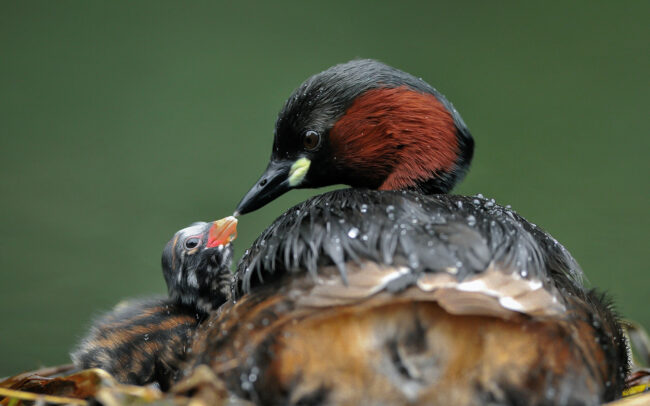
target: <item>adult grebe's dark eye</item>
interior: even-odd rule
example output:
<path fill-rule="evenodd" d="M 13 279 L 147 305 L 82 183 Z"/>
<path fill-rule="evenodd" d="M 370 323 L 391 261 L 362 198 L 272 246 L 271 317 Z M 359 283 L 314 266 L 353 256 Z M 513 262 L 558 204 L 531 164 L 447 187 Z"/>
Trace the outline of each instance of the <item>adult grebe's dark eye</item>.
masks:
<path fill-rule="evenodd" d="M 311 131 L 307 131 L 303 137 L 303 145 L 305 149 L 305 150 L 310 151 L 315 150 L 320 144 L 321 139 L 320 134 L 315 131 L 309 130 Z"/>
<path fill-rule="evenodd" d="M 185 248 L 188 249 L 192 249 L 196 247 L 200 244 L 201 240 L 199 238 L 195 237 L 190 237 L 192 238 L 188 238 L 185 242 Z"/>

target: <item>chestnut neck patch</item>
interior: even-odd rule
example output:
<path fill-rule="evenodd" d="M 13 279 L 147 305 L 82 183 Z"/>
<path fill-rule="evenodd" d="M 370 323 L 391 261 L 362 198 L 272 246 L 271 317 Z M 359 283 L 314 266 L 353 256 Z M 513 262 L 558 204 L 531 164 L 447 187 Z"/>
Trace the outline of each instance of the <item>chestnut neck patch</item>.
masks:
<path fill-rule="evenodd" d="M 379 88 L 369 90 L 359 96 L 331 129 L 329 137 L 334 156 L 344 163 L 350 175 L 352 186 L 376 187 L 381 190 L 395 190 L 412 189 L 440 174 L 454 171 L 459 154 L 459 148 L 454 120 L 451 114 L 433 94 L 418 92 L 405 86 L 393 88 Z"/>

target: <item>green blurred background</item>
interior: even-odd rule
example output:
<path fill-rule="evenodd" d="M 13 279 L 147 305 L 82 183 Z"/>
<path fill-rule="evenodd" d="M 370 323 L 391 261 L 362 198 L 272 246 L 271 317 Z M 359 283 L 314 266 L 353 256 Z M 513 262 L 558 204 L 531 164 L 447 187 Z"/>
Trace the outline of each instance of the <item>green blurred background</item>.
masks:
<path fill-rule="evenodd" d="M 648 250 L 648 152 L 650 2 L 560 2 L 537 5 L 498 2 L 321 2 L 317 4 L 271 2 L 224 4 L 213 2 L 5 1 L 0 4 L 0 188 L 0 377 L 44 365 L 68 362 L 68 352 L 88 326 L 91 318 L 124 298 L 165 292 L 159 262 L 162 247 L 175 231 L 196 220 L 207 220 L 227 216 L 261 173 L 270 154 L 274 120 L 287 95 L 307 77 L 334 64 L 360 57 L 375 58 L 422 77 L 447 95 L 461 113 L 478 142 L 473 167 L 457 193 L 480 193 L 512 206 L 530 220 L 546 228 L 577 257 L 592 284 L 612 292 L 623 315 L 650 326 Z M 239 254 L 281 211 L 317 192 L 310 190 L 289 193 L 261 211 L 242 217 L 237 244 Z"/>

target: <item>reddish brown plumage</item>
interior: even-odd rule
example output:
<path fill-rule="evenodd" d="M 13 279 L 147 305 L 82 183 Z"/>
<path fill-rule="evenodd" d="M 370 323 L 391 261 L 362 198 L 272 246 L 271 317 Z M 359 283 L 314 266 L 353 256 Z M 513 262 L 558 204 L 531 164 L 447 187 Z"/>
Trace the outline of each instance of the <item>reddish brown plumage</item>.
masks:
<path fill-rule="evenodd" d="M 458 157 L 459 152 L 454 121 L 450 113 L 434 95 L 415 91 L 406 87 L 382 88 L 370 90 L 358 97 L 347 111 L 335 124 L 330 133 L 330 140 L 335 157 L 345 165 L 354 168 L 355 175 L 378 180 L 383 179 L 378 189 L 385 190 L 397 190 L 413 187 L 415 182 L 428 180 L 437 171 L 451 171 Z"/>
<path fill-rule="evenodd" d="M 615 375 L 592 324 L 594 316 L 600 325 L 606 324 L 583 299 L 575 298 L 567 301 L 568 313 L 537 317 L 503 310 L 503 317 L 453 314 L 415 287 L 399 293 L 384 292 L 367 298 L 353 296 L 343 287 L 329 293 L 333 298 L 337 290 L 344 305 L 332 306 L 303 301 L 304 297 L 314 293 L 310 281 L 293 279 L 283 286 L 272 286 L 242 298 L 238 303 L 226 305 L 199 329 L 193 352 L 200 355 L 194 364 L 207 363 L 232 388 L 262 404 L 440 404 L 469 405 L 490 403 L 509 404 L 532 404 L 561 403 L 590 404 L 598 401 L 611 376 Z M 614 333 L 604 330 L 604 337 Z"/>
<path fill-rule="evenodd" d="M 218 354 L 210 365 L 235 387 L 241 384 L 241 376 L 256 376 L 250 387 L 251 397 L 268 403 L 281 402 L 297 403 L 301 400 L 322 396 L 328 399 L 327 404 L 359 404 L 364 401 L 379 404 L 479 404 L 491 398 L 503 399 L 514 395 L 503 393 L 504 389 L 527 392 L 522 398 L 542 400 L 548 387 L 571 391 L 577 388 L 587 397 L 603 386 L 602 377 L 606 375 L 594 362 L 604 357 L 594 340 L 593 331 L 582 322 L 551 320 L 547 322 L 526 319 L 506 320 L 492 317 L 451 315 L 432 302 L 395 302 L 376 306 L 348 306 L 319 311 L 300 309 L 278 314 L 278 310 L 288 304 L 285 297 L 283 301 L 272 300 L 254 304 L 244 302 L 225 313 L 224 317 L 214 322 L 230 326 L 222 332 Z M 409 378 L 408 372 L 400 372 L 400 364 L 423 375 Z M 410 392 L 401 386 L 410 384 L 418 389 Z M 206 348 L 200 345 L 195 351 L 201 352 Z"/>

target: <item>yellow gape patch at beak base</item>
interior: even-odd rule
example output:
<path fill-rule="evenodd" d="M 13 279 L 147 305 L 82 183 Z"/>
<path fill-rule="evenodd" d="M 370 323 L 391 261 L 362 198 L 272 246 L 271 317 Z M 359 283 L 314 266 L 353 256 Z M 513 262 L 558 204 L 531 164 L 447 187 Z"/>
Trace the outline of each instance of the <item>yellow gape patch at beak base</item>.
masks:
<path fill-rule="evenodd" d="M 311 163 L 309 159 L 303 157 L 294 162 L 291 167 L 288 178 L 290 187 L 294 187 L 298 185 L 302 182 L 308 171 Z"/>

